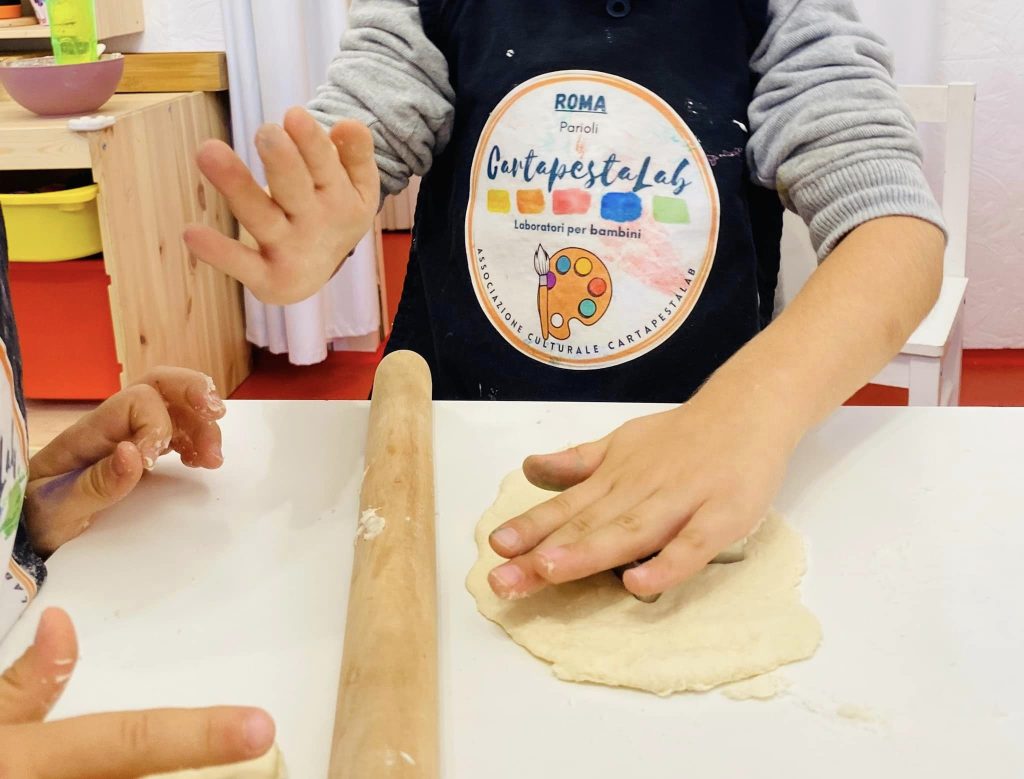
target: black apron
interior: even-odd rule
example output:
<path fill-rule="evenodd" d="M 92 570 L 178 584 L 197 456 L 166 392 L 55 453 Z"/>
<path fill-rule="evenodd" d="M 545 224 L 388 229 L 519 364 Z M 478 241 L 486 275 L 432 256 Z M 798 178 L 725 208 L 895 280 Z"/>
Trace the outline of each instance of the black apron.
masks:
<path fill-rule="evenodd" d="M 748 106 L 756 83 L 747 63 L 767 28 L 767 0 L 562 1 L 426 0 L 419 3 L 425 30 L 447 59 L 456 99 L 452 139 L 421 184 L 408 275 L 387 351 L 411 348 L 431 365 L 437 399 L 682 402 L 770 320 L 778 268 L 782 210 L 777 194 L 751 185 L 745 157 Z"/>

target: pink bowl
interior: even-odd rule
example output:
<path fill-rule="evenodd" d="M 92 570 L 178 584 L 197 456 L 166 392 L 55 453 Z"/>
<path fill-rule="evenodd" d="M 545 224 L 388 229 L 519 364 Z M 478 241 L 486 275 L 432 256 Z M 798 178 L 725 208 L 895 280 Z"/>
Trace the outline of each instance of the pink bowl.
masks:
<path fill-rule="evenodd" d="M 102 107 L 114 94 L 123 74 L 124 60 L 120 54 L 109 54 L 97 62 L 56 66 L 52 57 L 34 59 L 10 60 L 0 64 L 0 82 L 15 101 L 28 110 L 40 116 L 64 116 L 89 114 Z"/>

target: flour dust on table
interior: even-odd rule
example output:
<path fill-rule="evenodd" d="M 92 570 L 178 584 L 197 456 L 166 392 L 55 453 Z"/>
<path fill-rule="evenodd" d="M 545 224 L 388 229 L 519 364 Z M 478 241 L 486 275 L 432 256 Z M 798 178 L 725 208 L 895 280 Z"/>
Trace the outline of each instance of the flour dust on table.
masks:
<path fill-rule="evenodd" d="M 288 773 L 279 747 L 275 746 L 262 757 L 252 761 L 232 765 L 188 770 L 146 777 L 142 779 L 288 779 Z"/>
<path fill-rule="evenodd" d="M 805 569 L 804 545 L 798 532 L 776 514 L 770 514 L 746 543 L 742 561 L 725 564 L 714 563 L 652 604 L 639 602 L 610 571 L 581 581 L 548 588 L 524 601 L 506 601 L 493 594 L 486 576 L 502 559 L 489 547 L 488 535 L 501 524 L 549 498 L 553 494 L 532 486 L 519 471 L 505 478 L 495 504 L 485 512 L 476 529 L 479 558 L 467 577 L 467 586 L 482 614 L 502 627 L 514 641 L 538 657 L 551 663 L 554 674 L 562 680 L 632 688 L 664 695 L 686 691 L 703 691 L 731 682 L 752 678 L 813 655 L 821 641 L 820 623 L 800 601 L 799 584 Z"/>

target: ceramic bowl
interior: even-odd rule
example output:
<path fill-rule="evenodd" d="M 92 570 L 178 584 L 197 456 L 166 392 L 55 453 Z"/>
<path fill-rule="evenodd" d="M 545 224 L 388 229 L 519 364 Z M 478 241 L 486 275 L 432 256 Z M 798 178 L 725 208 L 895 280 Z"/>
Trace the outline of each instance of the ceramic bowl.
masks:
<path fill-rule="evenodd" d="M 106 54 L 96 62 L 79 64 L 57 65 L 52 57 L 7 60 L 0 64 L 0 81 L 13 100 L 28 110 L 40 116 L 73 116 L 93 113 L 104 105 L 114 94 L 124 72 L 124 58 L 119 54 Z"/>

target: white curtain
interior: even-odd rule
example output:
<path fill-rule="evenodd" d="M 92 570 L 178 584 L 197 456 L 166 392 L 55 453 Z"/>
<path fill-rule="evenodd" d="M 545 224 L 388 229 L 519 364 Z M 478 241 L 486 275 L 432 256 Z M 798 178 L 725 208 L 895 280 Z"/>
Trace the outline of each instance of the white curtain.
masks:
<path fill-rule="evenodd" d="M 231 87 L 231 104 L 235 148 L 261 184 L 265 183 L 262 165 L 251 141 L 258 127 L 265 122 L 279 123 L 290 106 L 306 104 L 326 75 L 328 65 L 336 51 L 347 20 L 345 0 L 294 0 L 285 3 L 266 0 L 221 0 Z M 376 256 L 372 234 L 363 240 L 335 278 L 321 292 L 306 301 L 286 307 L 264 305 L 246 290 L 247 337 L 252 343 L 278 354 L 288 353 L 290 362 L 302 366 L 325 360 L 329 348 L 375 350 L 380 321 Z"/>

